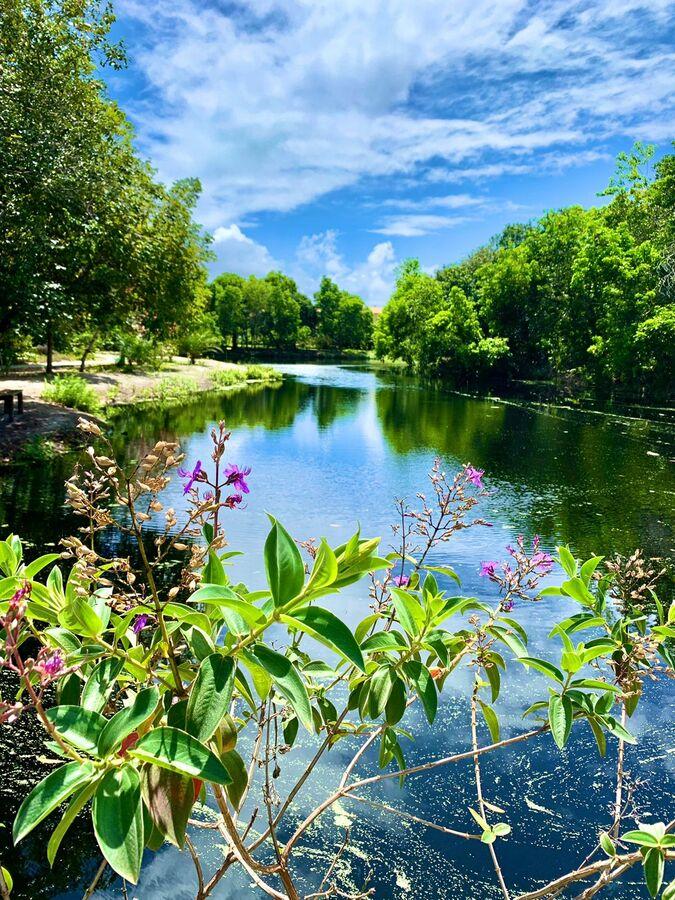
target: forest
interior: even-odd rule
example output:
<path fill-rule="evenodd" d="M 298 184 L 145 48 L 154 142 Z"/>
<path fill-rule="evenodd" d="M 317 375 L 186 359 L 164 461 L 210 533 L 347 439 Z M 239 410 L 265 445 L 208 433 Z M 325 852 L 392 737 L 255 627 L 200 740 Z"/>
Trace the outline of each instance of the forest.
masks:
<path fill-rule="evenodd" d="M 619 155 L 616 174 L 601 195 L 610 198 L 606 205 L 585 209 L 578 205 L 549 212 L 537 221 L 506 227 L 498 236 L 457 264 L 442 267 L 434 276 L 424 273 L 415 259 L 401 266 L 394 293 L 379 319 L 375 340 L 378 357 L 402 361 L 420 373 L 444 377 L 459 385 L 486 380 L 554 378 L 571 388 L 620 389 L 632 394 L 668 398 L 673 393 L 673 364 L 675 360 L 675 155 L 665 155 L 652 167 L 654 146 L 636 144 L 631 152 Z"/>

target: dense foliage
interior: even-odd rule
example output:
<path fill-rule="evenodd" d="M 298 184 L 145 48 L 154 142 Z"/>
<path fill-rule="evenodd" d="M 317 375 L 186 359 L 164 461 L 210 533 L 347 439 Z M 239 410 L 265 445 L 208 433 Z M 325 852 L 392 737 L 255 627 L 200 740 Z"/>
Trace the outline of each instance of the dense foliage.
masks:
<path fill-rule="evenodd" d="M 631 153 L 620 155 L 618 170 L 604 194 L 612 198 L 606 206 L 588 209 L 573 207 L 550 212 L 534 223 L 507 227 L 496 239 L 458 264 L 443 268 L 433 277 L 422 272 L 414 262 L 402 266 L 395 291 L 378 322 L 375 347 L 379 356 L 402 360 L 424 373 L 442 375 L 461 383 L 491 375 L 510 375 L 517 378 L 554 377 L 602 386 L 619 386 L 630 391 L 646 390 L 666 396 L 672 393 L 675 351 L 675 155 L 666 155 L 656 165 L 653 179 L 647 174 L 654 148 L 637 145 Z"/>
<path fill-rule="evenodd" d="M 373 323 L 372 312 L 359 297 L 342 290 L 328 277 L 323 278 L 313 302 L 299 291 L 294 280 L 281 272 L 270 272 L 264 279 L 252 276 L 247 279 L 232 273 L 224 273 L 216 278 L 211 286 L 213 306 L 223 338 L 234 350 L 240 347 L 264 347 L 287 349 L 298 346 L 332 350 L 351 349 L 368 349 L 372 346 Z"/>
<path fill-rule="evenodd" d="M 451 566 L 430 564 L 433 553 L 460 531 L 488 525 L 475 512 L 487 493 L 482 472 L 467 464 L 452 478 L 434 464 L 429 495 L 419 494 L 419 509 L 397 501 L 396 551 L 378 557 L 379 538 L 365 539 L 358 533 L 334 549 L 326 540 L 297 543 L 273 516 L 264 549 L 264 588 L 231 580 L 222 524 L 250 491 L 250 469 L 224 461 L 229 434 L 222 424 L 214 431 L 211 461 L 184 468 L 178 445 L 161 440 L 126 470 L 113 461 L 111 446 L 89 450 L 91 466 L 68 481 L 68 503 L 85 521 L 81 536 L 65 540 L 66 554 L 48 553 L 27 563 L 18 537 L 0 542 L 0 663 L 17 681 L 17 695 L 0 697 L 0 722 L 35 713 L 46 733 L 45 749 L 62 762 L 27 794 L 13 823 L 16 844 L 67 801 L 45 849 L 52 865 L 75 817 L 87 807 L 104 863 L 129 883 L 139 881 L 145 850 L 156 852 L 167 842 L 187 851 L 194 862 L 197 900 L 207 897 L 231 868 L 240 865 L 264 894 L 284 898 L 327 896 L 366 897 L 373 891 L 345 892 L 337 862 L 350 839 L 349 829 L 303 868 L 295 853 L 318 818 L 339 802 L 367 803 L 418 827 L 440 829 L 447 839 L 482 842 L 489 854 L 502 895 L 511 898 L 499 861 L 499 846 L 519 825 L 486 798 L 484 756 L 518 744 L 551 739 L 562 751 L 573 731 L 588 730 L 603 758 L 610 740 L 618 742 L 615 802 L 606 828 L 581 866 L 519 896 L 519 900 L 556 895 L 567 886 L 590 880 L 592 897 L 639 865 L 651 896 L 672 900 L 675 883 L 663 888 L 666 864 L 675 857 L 673 824 L 635 822 L 635 791 L 648 789 L 642 781 L 627 788 L 624 766 L 628 746 L 637 742 L 629 727 L 646 682 L 674 670 L 669 639 L 675 637 L 675 610 L 665 611 L 654 591 L 657 575 L 637 554 L 629 560 L 576 559 L 567 547 L 557 548 L 563 582 L 542 588 L 557 562 L 538 543 L 517 539 L 505 562 L 485 561 L 480 568 L 494 599 L 462 596 L 460 581 Z M 450 826 L 428 822 L 377 798 L 382 785 L 464 762 L 471 768 L 476 802 L 456 804 Z M 407 711 L 415 703 L 433 725 L 444 686 L 467 686 L 468 725 L 465 751 L 416 763 L 406 759 L 420 719 Z M 533 657 L 517 609 L 529 602 L 546 603 L 560 596 L 576 610 L 552 629 L 548 658 Z M 542 676 L 531 681 L 530 725 L 503 736 L 495 701 L 521 666 Z M 303 819 L 291 807 L 319 762 L 338 742 L 347 766 L 338 784 L 321 786 L 321 800 Z M 353 629 L 327 607 L 328 597 L 369 577 L 361 622 Z M 98 537 L 111 529 L 136 541 L 139 559 L 105 557 Z M 190 511 L 183 525 L 161 499 L 175 470 L 183 480 Z M 207 866 L 192 837 L 201 828 L 217 837 L 219 858 Z M 288 753 L 306 761 L 283 799 L 277 791 Z M 163 584 L 161 571 L 173 554 L 186 554 L 179 580 Z M 310 760 L 296 744 L 300 728 L 314 736 L 316 751 Z M 378 749 L 379 774 L 359 776 L 359 763 Z M 8 897 L 12 860 L 0 872 L 0 890 Z M 58 564 L 64 554 L 74 561 L 66 578 Z M 96 424 L 81 423 L 95 440 L 104 440 Z"/>
<path fill-rule="evenodd" d="M 121 110 L 107 98 L 99 73 L 101 67 L 122 65 L 124 55 L 108 38 L 113 19 L 109 7 L 98 0 L 3 0 L 0 18 L 0 292 L 0 363 L 11 363 L 28 339 L 59 349 L 74 338 L 86 335 L 81 348 L 84 355 L 102 333 L 108 335 L 116 326 L 133 327 L 161 339 L 173 335 L 179 325 L 189 325 L 192 315 L 207 299 L 204 262 L 208 257 L 208 242 L 191 218 L 200 190 L 199 182 L 187 179 L 167 189 L 155 180 L 152 170 L 135 153 L 130 124 Z"/>

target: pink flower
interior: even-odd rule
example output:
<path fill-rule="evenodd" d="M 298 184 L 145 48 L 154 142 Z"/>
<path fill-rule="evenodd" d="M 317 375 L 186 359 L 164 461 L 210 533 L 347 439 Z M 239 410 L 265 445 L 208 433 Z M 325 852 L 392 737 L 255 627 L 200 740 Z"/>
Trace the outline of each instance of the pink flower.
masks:
<path fill-rule="evenodd" d="M 178 475 L 182 478 L 186 478 L 187 480 L 184 486 L 184 494 L 188 494 L 192 488 L 195 481 L 198 480 L 202 480 L 202 464 L 200 460 L 198 460 L 195 465 L 194 469 L 190 471 L 182 467 L 178 469 Z"/>
<path fill-rule="evenodd" d="M 233 486 L 247 495 L 250 491 L 245 478 L 251 473 L 251 467 L 240 468 L 235 464 L 230 464 L 225 470 L 226 484 Z"/>
<path fill-rule="evenodd" d="M 234 493 L 228 497 L 223 501 L 223 505 L 231 509 L 235 508 L 241 504 L 243 500 L 243 497 L 241 493 Z"/>
<path fill-rule="evenodd" d="M 496 569 L 499 565 L 498 561 L 485 561 L 481 563 L 480 571 L 479 573 L 481 577 L 485 577 L 494 578 L 496 574 Z"/>
<path fill-rule="evenodd" d="M 409 584 L 410 580 L 409 576 L 403 574 L 393 578 L 393 583 L 398 587 L 405 587 Z"/>
<path fill-rule="evenodd" d="M 46 679 L 55 678 L 61 672 L 65 665 L 65 662 L 61 650 L 55 650 L 36 662 L 35 669 Z"/>
<path fill-rule="evenodd" d="M 484 470 L 475 469 L 472 465 L 468 464 L 464 468 L 464 473 L 468 481 L 469 481 L 476 487 L 480 489 L 484 487 L 482 480 L 484 474 Z"/>

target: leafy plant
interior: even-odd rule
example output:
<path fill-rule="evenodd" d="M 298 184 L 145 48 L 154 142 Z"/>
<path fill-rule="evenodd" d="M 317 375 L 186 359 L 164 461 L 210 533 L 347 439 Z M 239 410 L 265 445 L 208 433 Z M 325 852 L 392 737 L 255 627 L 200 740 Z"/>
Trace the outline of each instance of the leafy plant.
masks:
<path fill-rule="evenodd" d="M 56 375 L 52 382 L 45 385 L 42 396 L 48 402 L 55 403 L 93 414 L 100 412 L 101 408 L 101 402 L 94 388 L 86 382 L 85 378 L 75 375 Z"/>
<path fill-rule="evenodd" d="M 535 539 L 531 546 L 519 537 L 506 562 L 484 562 L 480 573 L 499 590 L 497 601 L 449 593 L 442 583 L 462 589 L 453 567 L 429 564 L 430 554 L 460 531 L 487 524 L 473 512 L 486 493 L 481 472 L 468 464 L 451 479 L 435 463 L 430 475 L 434 499 L 416 510 L 399 501 L 398 551 L 379 555 L 380 540 L 355 533 L 344 544 L 298 543 L 273 515 L 262 559 L 267 584 L 254 588 L 232 579 L 227 570 L 235 551 L 225 550 L 222 516 L 243 508 L 252 470 L 224 460 L 229 435 L 223 423 L 214 431 L 211 464 L 186 467 L 177 444 L 161 440 L 128 470 L 122 469 L 95 423 L 81 424 L 104 448 L 89 451 L 90 471 L 77 471 L 67 485 L 69 505 L 86 520 L 87 544 L 76 536 L 64 542 L 73 564 L 66 576 L 60 567 L 61 554 L 48 553 L 27 564 L 21 540 L 13 534 L 0 543 L 0 624 L 4 646 L 0 663 L 21 681 L 17 696 L 0 699 L 0 721 L 13 720 L 31 708 L 46 731 L 46 747 L 63 761 L 24 798 L 13 827 L 16 844 L 67 801 L 46 848 L 51 863 L 76 815 L 90 804 L 94 833 L 106 863 L 127 882 L 139 881 L 144 850 L 157 851 L 166 842 L 189 851 L 197 871 L 199 900 L 209 895 L 233 866 L 242 865 L 265 894 L 299 898 L 303 889 L 290 862 L 311 825 L 333 805 L 351 800 L 379 805 L 360 791 L 465 761 L 473 766 L 476 801 L 455 811 L 465 830 L 426 822 L 388 804 L 387 813 L 441 829 L 455 839 L 478 840 L 487 846 L 503 896 L 510 897 L 499 862 L 498 847 L 519 825 L 486 798 L 482 757 L 518 743 L 550 739 L 563 751 L 576 731 L 589 730 L 602 757 L 610 740 L 619 744 L 614 815 L 584 865 L 519 899 L 533 900 L 592 877 L 594 895 L 635 866 L 642 866 L 650 895 L 673 898 L 673 884 L 663 889 L 665 867 L 675 857 L 673 825 L 651 824 L 624 831 L 625 793 L 623 762 L 627 746 L 636 742 L 628 723 L 639 703 L 644 680 L 673 669 L 674 610 L 667 613 L 654 593 L 655 617 L 629 606 L 613 588 L 625 581 L 616 562 L 610 572 L 599 557 L 578 561 L 568 547 L 559 547 L 555 561 Z M 467 702 L 471 724 L 465 751 L 417 763 L 406 758 L 414 734 L 405 720 L 408 707 L 418 703 L 430 725 L 435 722 L 444 687 L 461 670 L 471 673 Z M 548 658 L 532 656 L 516 607 L 562 595 L 578 609 L 553 627 Z M 495 705 L 510 676 L 522 666 L 544 676 L 533 681 L 529 727 L 504 739 Z M 322 757 L 339 742 L 348 756 L 344 773 L 303 820 L 287 812 Z M 276 800 L 273 784 L 301 729 L 316 737 L 318 748 L 285 798 Z M 370 607 L 354 629 L 329 608 L 329 596 L 368 578 Z M 219 867 L 208 883 L 188 830 L 214 826 L 227 847 Z M 99 556 L 97 535 L 112 527 L 137 540 L 139 563 Z M 182 526 L 160 499 L 175 471 L 183 479 L 190 510 Z M 175 553 L 188 554 L 179 582 L 160 587 L 159 568 Z M 315 896 L 318 885 L 343 896 L 334 857 L 319 883 L 310 872 L 309 894 Z M 368 750 L 378 750 L 379 774 L 358 776 L 358 763 Z M 199 798 L 215 805 L 216 822 L 200 819 Z M 540 588 L 557 563 L 564 574 L 560 585 Z M 28 657 L 24 643 L 30 635 L 40 643 L 36 657 Z M 268 813 L 261 831 L 251 832 L 260 806 Z M 46 705 L 50 688 L 56 689 L 57 706 Z M 330 654 L 315 655 L 317 642 Z"/>

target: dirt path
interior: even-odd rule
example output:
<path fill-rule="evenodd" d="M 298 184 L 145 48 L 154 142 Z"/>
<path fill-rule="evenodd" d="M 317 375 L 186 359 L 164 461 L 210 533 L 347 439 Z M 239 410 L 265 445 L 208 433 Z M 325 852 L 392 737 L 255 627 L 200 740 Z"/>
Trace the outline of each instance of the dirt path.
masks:
<path fill-rule="evenodd" d="M 67 444 L 73 437 L 82 412 L 43 401 L 42 396 L 46 383 L 44 372 L 28 371 L 23 374 L 13 374 L 0 379 L 0 393 L 4 390 L 24 390 L 24 414 L 10 422 L 0 418 L 0 464 L 10 462 L 19 455 L 22 444 L 39 437 L 50 440 L 58 446 Z M 167 389 L 180 381 L 189 381 L 197 391 L 214 390 L 213 377 L 218 370 L 240 370 L 246 367 L 213 360 L 201 360 L 192 366 L 187 359 L 175 357 L 158 372 L 120 371 L 107 365 L 108 360 L 93 359 L 94 364 L 102 362 L 104 366 L 93 367 L 81 375 L 99 395 L 102 405 L 122 405 L 142 400 L 156 390 Z M 66 363 L 60 362 L 58 374 L 65 374 Z M 67 374 L 80 374 L 74 362 L 72 367 Z"/>

